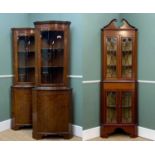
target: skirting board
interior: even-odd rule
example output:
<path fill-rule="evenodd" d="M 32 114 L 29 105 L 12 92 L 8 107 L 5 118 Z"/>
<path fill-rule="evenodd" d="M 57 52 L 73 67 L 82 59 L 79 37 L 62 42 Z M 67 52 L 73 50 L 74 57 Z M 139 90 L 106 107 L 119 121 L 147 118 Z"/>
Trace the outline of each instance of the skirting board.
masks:
<path fill-rule="evenodd" d="M 100 127 L 95 127 L 90 129 L 84 130 L 83 129 L 81 126 L 76 125 L 72 125 L 73 129 L 73 135 L 76 136 L 83 138 L 81 139 L 85 141 L 86 140 L 92 139 L 100 136 Z"/>
<path fill-rule="evenodd" d="M 100 127 L 93 127 L 95 128 L 88 129 L 83 131 L 83 135 L 82 140 L 87 140 L 95 138 L 100 136 Z"/>
<path fill-rule="evenodd" d="M 76 125 L 72 125 L 73 131 L 73 135 L 79 137 L 81 137 L 82 139 L 83 133 L 83 128 L 80 126 Z"/>
<path fill-rule="evenodd" d="M 76 125 L 72 125 L 73 129 L 73 134 L 74 136 L 81 137 L 83 141 L 84 140 L 87 140 L 95 138 L 100 136 L 100 127 L 96 127 L 85 130 L 82 130 L 84 129 L 80 126 Z M 138 126 L 138 136 L 148 139 L 153 140 L 155 141 L 155 130 L 150 129 Z M 0 122 L 0 132 L 4 131 L 11 128 L 11 119 L 10 119 Z"/>
<path fill-rule="evenodd" d="M 150 129 L 138 126 L 138 136 L 141 137 L 149 139 L 155 141 L 155 130 Z"/>
<path fill-rule="evenodd" d="M 0 122 L 0 132 L 4 131 L 11 128 L 11 119 L 10 119 Z"/>

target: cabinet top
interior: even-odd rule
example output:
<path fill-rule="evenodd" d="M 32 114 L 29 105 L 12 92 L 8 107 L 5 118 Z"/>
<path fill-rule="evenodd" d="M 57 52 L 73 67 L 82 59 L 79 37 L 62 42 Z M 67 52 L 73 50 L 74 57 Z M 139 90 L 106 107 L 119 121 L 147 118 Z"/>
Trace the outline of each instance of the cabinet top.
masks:
<path fill-rule="evenodd" d="M 43 87 L 39 86 L 41 87 L 34 87 L 33 90 L 49 90 L 47 91 L 52 90 L 59 91 L 68 90 L 72 90 L 72 88 L 66 87 Z"/>
<path fill-rule="evenodd" d="M 137 31 L 138 29 L 130 24 L 127 20 L 123 18 L 121 21 L 122 22 L 122 26 L 118 27 L 118 25 L 117 27 L 115 23 L 117 22 L 117 19 L 114 19 L 108 24 L 101 29 L 102 31 L 105 30 L 133 30 Z"/>
<path fill-rule="evenodd" d="M 63 24 L 70 25 L 72 23 L 69 21 L 60 21 L 53 20 L 49 21 L 38 21 L 34 22 L 34 25 L 47 24 Z"/>
<path fill-rule="evenodd" d="M 30 27 L 25 27 L 21 28 L 10 28 L 13 30 L 34 30 L 34 28 Z"/>

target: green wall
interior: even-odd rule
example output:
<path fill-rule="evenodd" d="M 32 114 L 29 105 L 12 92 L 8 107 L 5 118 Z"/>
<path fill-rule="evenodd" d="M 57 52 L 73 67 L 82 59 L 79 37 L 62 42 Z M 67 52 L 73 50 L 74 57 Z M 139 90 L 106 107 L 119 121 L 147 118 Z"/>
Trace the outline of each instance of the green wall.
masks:
<path fill-rule="evenodd" d="M 155 73 L 154 69 L 155 63 L 155 38 L 155 14 L 121 14 L 121 17 L 123 17 L 127 19 L 130 23 L 138 28 L 138 79 L 141 80 L 148 80 L 155 81 Z M 155 84 L 147 83 L 139 83 L 139 107 L 138 111 L 139 117 L 139 126 L 146 127 L 146 128 L 155 129 L 155 121 L 154 117 L 155 113 Z"/>
<path fill-rule="evenodd" d="M 28 14 L 0 14 L 0 54 L 0 75 L 8 75 L 12 74 L 12 56 L 11 39 L 11 28 L 14 27 L 23 27 L 28 26 Z M 0 121 L 6 120 L 10 118 L 11 105 L 10 102 L 10 87 L 12 83 L 12 78 L 0 78 L 0 85 L 1 89 L 0 98 Z"/>
<path fill-rule="evenodd" d="M 0 78 L 0 85 L 1 89 L 0 98 L 0 122 L 6 120 L 10 118 L 11 110 L 11 101 L 10 103 L 11 99 L 10 101 L 11 96 L 10 87 L 12 83 L 12 78 Z"/>
<path fill-rule="evenodd" d="M 155 118 L 154 120 L 155 116 L 155 84 L 140 83 L 139 86 L 139 93 L 138 112 L 139 122 L 139 126 L 148 128 L 153 129 L 155 129 Z"/>

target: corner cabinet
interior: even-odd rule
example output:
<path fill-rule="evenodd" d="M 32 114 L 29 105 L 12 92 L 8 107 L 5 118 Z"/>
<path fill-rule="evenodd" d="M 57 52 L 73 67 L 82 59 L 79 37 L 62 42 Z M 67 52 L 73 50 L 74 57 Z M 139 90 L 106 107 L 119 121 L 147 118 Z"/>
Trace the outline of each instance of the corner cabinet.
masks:
<path fill-rule="evenodd" d="M 13 55 L 13 69 L 14 73 L 13 84 L 11 88 L 12 96 L 12 129 L 16 130 L 22 127 L 27 126 L 32 126 L 32 88 L 34 87 L 35 79 L 35 42 L 34 29 L 32 28 L 12 28 L 12 35 Z"/>
<path fill-rule="evenodd" d="M 34 22 L 35 28 L 36 52 L 37 52 L 36 59 L 36 78 L 35 80 L 36 86 L 33 90 L 33 136 L 35 139 L 39 139 L 45 136 L 50 135 L 60 135 L 66 138 L 70 138 L 72 135 L 71 125 L 72 115 L 71 111 L 72 103 L 72 90 L 69 86 L 69 81 L 68 77 L 69 73 L 69 38 L 70 22 L 66 21 L 46 21 L 42 22 L 38 21 Z"/>
<path fill-rule="evenodd" d="M 124 18 L 122 21 L 122 26 L 118 27 L 115 25 L 116 19 L 114 19 L 106 26 L 102 30 L 102 69 L 101 92 L 101 137 L 107 137 L 117 129 L 120 128 L 122 129 L 132 137 L 137 137 L 137 29 L 129 24 Z"/>

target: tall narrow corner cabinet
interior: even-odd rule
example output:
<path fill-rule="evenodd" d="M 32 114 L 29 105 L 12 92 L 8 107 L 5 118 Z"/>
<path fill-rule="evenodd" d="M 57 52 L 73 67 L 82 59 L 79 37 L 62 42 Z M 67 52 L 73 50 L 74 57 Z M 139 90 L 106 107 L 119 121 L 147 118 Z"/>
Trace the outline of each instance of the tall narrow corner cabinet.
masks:
<path fill-rule="evenodd" d="M 12 129 L 16 130 L 23 127 L 28 126 L 32 126 L 32 88 L 34 87 L 35 79 L 35 40 L 34 29 L 32 28 L 12 28 L 12 34 L 13 64 L 13 71 L 14 73 L 13 84 L 11 88 L 12 98 Z"/>
<path fill-rule="evenodd" d="M 72 135 L 72 130 L 71 126 L 72 116 L 71 110 L 72 106 L 72 90 L 69 86 L 69 77 L 68 79 L 69 71 L 69 41 L 70 21 L 38 21 L 34 23 L 35 27 L 36 53 L 37 51 L 36 60 L 36 77 L 35 81 L 36 85 L 32 92 L 33 96 L 33 138 L 40 139 L 44 136 L 51 135 L 60 135 L 66 138 L 70 138 Z"/>
<path fill-rule="evenodd" d="M 137 30 L 134 26 L 130 25 L 128 21 L 122 18 L 122 24 L 120 27 L 116 26 L 116 18 L 107 25 L 101 30 L 102 38 L 102 64 L 101 97 L 101 137 L 107 137 L 117 129 L 122 129 L 132 137 L 137 137 Z"/>

